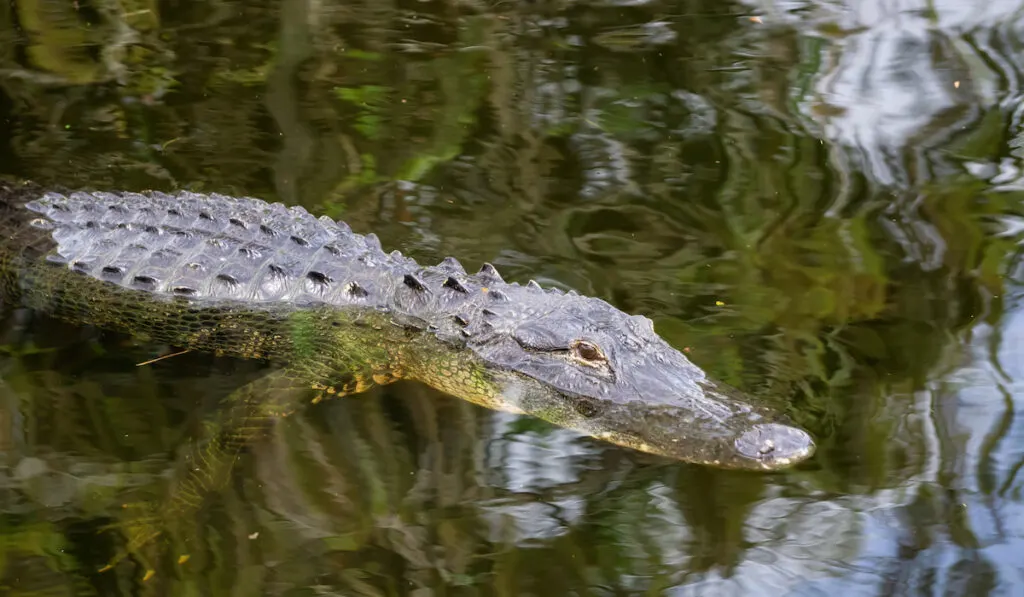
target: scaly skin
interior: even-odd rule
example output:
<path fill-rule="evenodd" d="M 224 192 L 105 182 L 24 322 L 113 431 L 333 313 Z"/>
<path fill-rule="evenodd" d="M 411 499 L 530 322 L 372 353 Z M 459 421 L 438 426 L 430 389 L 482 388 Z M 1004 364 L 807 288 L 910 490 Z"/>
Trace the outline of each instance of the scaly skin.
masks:
<path fill-rule="evenodd" d="M 529 414 L 609 442 L 686 461 L 728 468 L 775 470 L 803 461 L 815 451 L 811 437 L 756 400 L 715 382 L 657 335 L 649 318 L 626 315 L 604 301 L 529 284 L 507 284 L 490 265 L 469 276 L 453 258 L 425 268 L 396 252 L 385 254 L 375 236 L 354 234 L 342 223 L 255 199 L 196 194 L 52 193 L 31 185 L 0 185 L 0 285 L 5 299 L 75 322 L 124 331 L 193 350 L 268 360 L 278 366 L 272 375 L 238 391 L 211 427 L 211 436 L 188 450 L 167 510 L 181 516 L 225 477 L 239 449 L 273 418 L 291 410 L 314 389 L 319 397 L 355 393 L 404 377 L 489 408 Z"/>

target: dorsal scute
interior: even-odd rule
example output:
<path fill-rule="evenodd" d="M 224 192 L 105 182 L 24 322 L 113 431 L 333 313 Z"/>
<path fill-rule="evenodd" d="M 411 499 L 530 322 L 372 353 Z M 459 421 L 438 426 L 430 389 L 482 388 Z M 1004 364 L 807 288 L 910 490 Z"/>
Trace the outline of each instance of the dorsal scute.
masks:
<path fill-rule="evenodd" d="M 458 274 L 462 276 L 466 276 L 466 272 L 461 264 L 455 257 L 447 256 L 435 267 L 449 274 Z"/>
<path fill-rule="evenodd" d="M 504 283 L 504 280 L 497 270 L 492 264 L 485 262 L 476 275 L 483 280 L 493 283 Z"/>

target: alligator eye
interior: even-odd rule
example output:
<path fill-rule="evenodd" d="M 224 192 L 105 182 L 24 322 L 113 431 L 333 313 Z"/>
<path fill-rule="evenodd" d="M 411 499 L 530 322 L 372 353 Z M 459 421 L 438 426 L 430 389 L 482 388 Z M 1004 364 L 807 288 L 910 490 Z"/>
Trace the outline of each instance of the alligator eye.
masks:
<path fill-rule="evenodd" d="M 592 363 L 600 363 L 606 360 L 599 347 L 592 343 L 582 340 L 578 340 L 572 346 L 573 355 L 584 361 Z"/>

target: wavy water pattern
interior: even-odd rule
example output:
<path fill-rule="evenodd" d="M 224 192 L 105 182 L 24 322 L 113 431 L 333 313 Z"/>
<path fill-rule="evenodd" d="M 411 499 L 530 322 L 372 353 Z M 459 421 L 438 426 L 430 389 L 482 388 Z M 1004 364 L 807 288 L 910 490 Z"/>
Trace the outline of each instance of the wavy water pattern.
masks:
<path fill-rule="evenodd" d="M 470 267 L 492 261 L 507 279 L 578 290 L 655 319 L 659 332 L 715 377 L 772 400 L 814 434 L 820 447 L 812 463 L 775 475 L 749 475 L 684 465 L 610 446 L 530 418 L 493 413 L 411 384 L 314 406 L 280 422 L 240 458 L 230 483 L 161 544 L 150 575 L 140 559 L 97 573 L 124 542 L 118 529 L 136 504 L 160 502 L 175 462 L 227 394 L 260 373 L 263 365 L 189 354 L 135 367 L 171 349 L 9 310 L 0 329 L 0 591 L 12 595 L 228 594 L 457 595 L 1016 595 L 1023 590 L 1019 554 L 1024 547 L 1024 250 L 1024 3 L 1010 0 L 731 1 L 613 0 L 379 2 L 328 0 L 180 3 L 19 0 L 0 7 L 0 175 L 67 187 L 188 189 L 265 197 L 336 217 L 427 263 L 455 254 Z"/>

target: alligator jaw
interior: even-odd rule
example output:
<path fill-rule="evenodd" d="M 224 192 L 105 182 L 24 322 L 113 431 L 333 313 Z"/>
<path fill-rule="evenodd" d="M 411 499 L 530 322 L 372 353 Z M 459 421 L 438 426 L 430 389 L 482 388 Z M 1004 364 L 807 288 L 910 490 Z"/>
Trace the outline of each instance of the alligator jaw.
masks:
<path fill-rule="evenodd" d="M 626 435 L 624 442 L 615 442 L 615 432 L 604 432 L 609 436 L 602 439 L 649 453 L 721 468 L 770 471 L 788 468 L 809 458 L 814 454 L 816 447 L 810 435 L 801 429 L 784 423 L 775 422 L 755 424 L 737 437 L 726 436 L 718 439 L 683 436 L 669 439 L 670 445 L 656 446 Z"/>
<path fill-rule="evenodd" d="M 699 397 L 687 396 L 685 400 L 636 401 L 604 404 L 592 397 L 554 391 L 551 387 L 529 378 L 505 372 L 498 383 L 502 389 L 500 402 L 509 405 L 509 410 L 526 413 L 606 442 L 673 459 L 720 468 L 759 471 L 772 471 L 790 467 L 810 458 L 817 447 L 808 432 L 786 422 L 767 408 L 757 406 L 753 400 L 719 384 L 704 381 L 700 385 L 705 394 Z M 665 402 L 697 402 L 712 403 L 730 411 L 729 416 L 704 416 L 692 409 L 671 405 Z"/>

